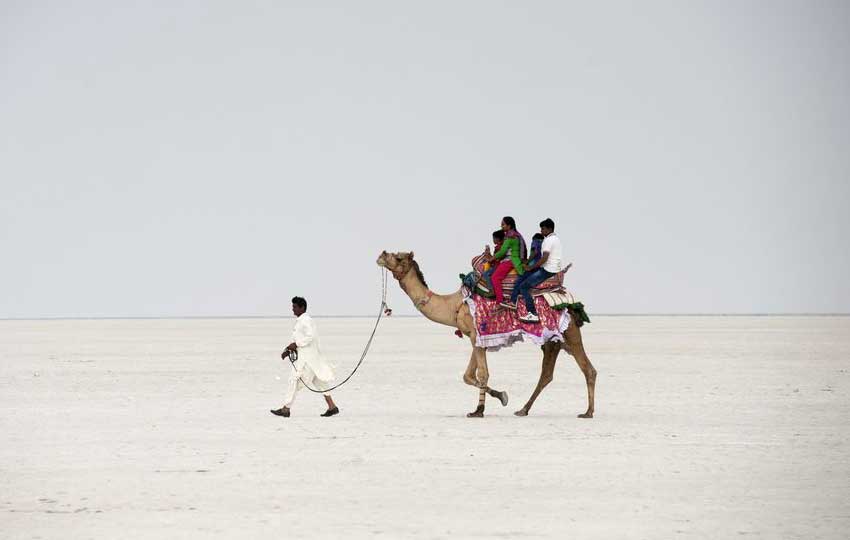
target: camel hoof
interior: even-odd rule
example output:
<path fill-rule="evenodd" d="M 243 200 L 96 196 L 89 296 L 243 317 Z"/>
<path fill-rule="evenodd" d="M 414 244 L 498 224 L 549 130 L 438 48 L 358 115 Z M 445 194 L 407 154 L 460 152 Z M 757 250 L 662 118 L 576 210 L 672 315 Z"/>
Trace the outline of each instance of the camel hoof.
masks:
<path fill-rule="evenodd" d="M 498 391 L 492 390 L 488 393 L 493 397 L 500 400 L 502 406 L 506 406 L 508 403 L 508 395 L 506 391 Z"/>
<path fill-rule="evenodd" d="M 578 418 L 593 418 L 593 413 L 585 413 L 577 415 Z"/>
<path fill-rule="evenodd" d="M 523 417 L 528 416 L 528 411 L 524 409 L 521 409 L 514 412 L 515 417 L 516 416 Z"/>
<path fill-rule="evenodd" d="M 484 416 L 483 411 L 476 410 L 476 411 L 471 412 L 466 415 L 469 418 L 483 418 Z"/>

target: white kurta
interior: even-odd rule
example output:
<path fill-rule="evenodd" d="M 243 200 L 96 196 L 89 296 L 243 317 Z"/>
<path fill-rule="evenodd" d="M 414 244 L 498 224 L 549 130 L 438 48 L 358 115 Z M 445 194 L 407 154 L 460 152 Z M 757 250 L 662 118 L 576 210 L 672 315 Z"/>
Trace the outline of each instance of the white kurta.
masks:
<path fill-rule="evenodd" d="M 326 361 L 321 354 L 316 324 L 308 314 L 304 313 L 296 319 L 292 335 L 292 340 L 297 346 L 298 359 L 295 363 L 295 368 L 292 372 L 286 397 L 284 401 L 285 406 L 289 406 L 294 400 L 296 392 L 303 386 L 302 380 L 312 387 L 318 390 L 323 390 L 329 387 L 334 378 L 334 371 L 332 365 Z"/>

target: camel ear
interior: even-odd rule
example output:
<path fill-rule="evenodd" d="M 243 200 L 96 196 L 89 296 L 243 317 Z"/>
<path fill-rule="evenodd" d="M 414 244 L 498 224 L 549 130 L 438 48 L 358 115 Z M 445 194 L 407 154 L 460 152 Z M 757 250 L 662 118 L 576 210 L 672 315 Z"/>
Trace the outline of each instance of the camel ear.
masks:
<path fill-rule="evenodd" d="M 415 259 L 414 258 L 414 253 L 412 250 L 409 254 L 410 261 L 411 260 Z"/>

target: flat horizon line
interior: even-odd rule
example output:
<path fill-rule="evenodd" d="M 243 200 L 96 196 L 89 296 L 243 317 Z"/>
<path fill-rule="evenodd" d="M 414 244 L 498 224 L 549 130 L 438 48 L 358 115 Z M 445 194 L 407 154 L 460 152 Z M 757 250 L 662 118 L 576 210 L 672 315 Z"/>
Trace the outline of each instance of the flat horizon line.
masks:
<path fill-rule="evenodd" d="M 292 318 L 292 315 L 213 315 L 209 316 L 82 316 L 30 317 L 0 317 L 0 321 L 51 321 L 74 320 L 216 320 L 239 319 L 283 319 Z M 838 313 L 783 312 L 779 313 L 762 313 L 755 312 L 751 313 L 595 313 L 594 316 L 617 317 L 783 317 L 787 316 L 810 317 L 845 317 L 850 316 L 850 312 Z M 317 318 L 377 318 L 377 315 L 311 315 Z M 399 314 L 391 317 L 400 318 L 426 318 L 422 314 Z"/>

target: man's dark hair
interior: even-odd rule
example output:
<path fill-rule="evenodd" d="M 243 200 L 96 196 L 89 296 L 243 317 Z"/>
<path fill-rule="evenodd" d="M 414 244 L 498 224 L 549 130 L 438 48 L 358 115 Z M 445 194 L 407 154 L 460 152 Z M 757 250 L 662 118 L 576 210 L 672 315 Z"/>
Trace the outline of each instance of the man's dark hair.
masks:
<path fill-rule="evenodd" d="M 292 298 L 291 303 L 298 306 L 305 310 L 307 309 L 307 304 L 306 300 L 302 297 L 297 296 Z"/>
<path fill-rule="evenodd" d="M 532 240 L 543 240 L 545 237 L 540 233 L 535 233 L 532 238 Z"/>
<path fill-rule="evenodd" d="M 492 235 L 494 239 L 495 239 L 500 242 L 504 240 L 505 236 L 505 232 L 503 230 L 499 229 L 499 230 L 494 231 Z"/>
<path fill-rule="evenodd" d="M 509 216 L 502 217 L 504 222 L 511 227 L 512 230 L 516 230 L 516 223 L 513 217 Z"/>
<path fill-rule="evenodd" d="M 544 227 L 553 231 L 555 230 L 555 226 L 554 222 L 551 218 L 547 218 L 540 222 L 539 226 L 544 229 Z"/>

